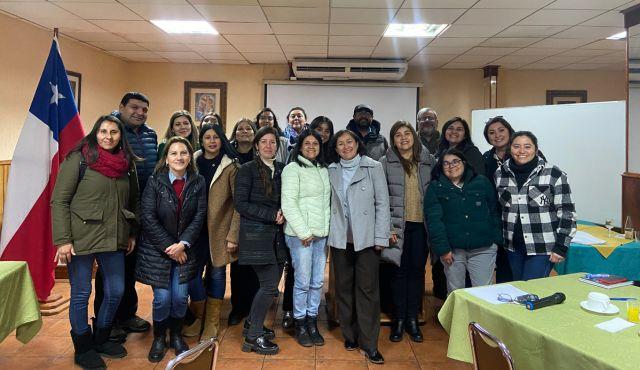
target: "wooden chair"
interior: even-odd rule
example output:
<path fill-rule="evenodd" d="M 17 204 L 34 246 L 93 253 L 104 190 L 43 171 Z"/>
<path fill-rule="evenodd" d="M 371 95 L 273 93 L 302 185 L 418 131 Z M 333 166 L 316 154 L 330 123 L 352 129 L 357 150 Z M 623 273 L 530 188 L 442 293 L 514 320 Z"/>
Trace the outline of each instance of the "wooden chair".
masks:
<path fill-rule="evenodd" d="M 474 363 L 474 370 L 514 370 L 514 364 L 510 352 L 504 343 L 475 322 L 471 322 L 468 327 L 472 350 Z"/>
<path fill-rule="evenodd" d="M 165 370 L 214 370 L 216 365 L 218 352 L 218 343 L 216 337 L 204 340 L 195 347 L 179 355 L 168 363 Z"/>

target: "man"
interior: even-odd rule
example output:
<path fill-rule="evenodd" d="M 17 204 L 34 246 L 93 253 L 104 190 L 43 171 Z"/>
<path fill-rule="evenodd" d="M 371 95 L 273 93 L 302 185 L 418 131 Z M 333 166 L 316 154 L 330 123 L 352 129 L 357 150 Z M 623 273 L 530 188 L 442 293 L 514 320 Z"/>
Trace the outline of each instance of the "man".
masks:
<path fill-rule="evenodd" d="M 420 137 L 422 144 L 429 150 L 430 154 L 435 155 L 438 153 L 440 141 L 440 132 L 437 130 L 438 126 L 438 120 L 437 113 L 431 108 L 426 107 L 419 110 L 417 114 L 416 130 Z"/>
<path fill-rule="evenodd" d="M 124 125 L 126 138 L 135 155 L 143 160 L 135 163 L 140 194 L 144 191 L 148 179 L 152 174 L 157 161 L 158 154 L 157 149 L 157 133 L 146 124 L 149 105 L 149 99 L 144 95 L 137 92 L 128 92 L 122 98 L 117 112 L 111 113 L 122 121 Z M 126 334 L 132 332 L 144 332 L 150 330 L 150 323 L 136 315 L 138 304 L 138 298 L 135 288 L 136 278 L 135 280 L 136 248 L 134 251 L 125 257 L 125 271 L 124 294 L 115 316 L 110 340 L 123 343 L 126 339 Z M 98 312 L 103 299 L 102 273 L 98 265 L 95 284 L 94 312 Z"/>
<path fill-rule="evenodd" d="M 365 104 L 361 104 L 354 107 L 353 119 L 347 124 L 347 129 L 350 130 L 360 137 L 364 143 L 367 155 L 376 161 L 386 154 L 388 143 L 385 137 L 380 134 L 380 123 L 373 119 L 373 111 L 371 107 Z"/>

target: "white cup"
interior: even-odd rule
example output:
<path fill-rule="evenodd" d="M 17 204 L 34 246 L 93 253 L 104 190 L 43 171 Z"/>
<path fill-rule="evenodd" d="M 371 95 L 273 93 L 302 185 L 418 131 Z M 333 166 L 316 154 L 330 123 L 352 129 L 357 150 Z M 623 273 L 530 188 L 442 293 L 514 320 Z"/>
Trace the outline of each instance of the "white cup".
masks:
<path fill-rule="evenodd" d="M 610 304 L 610 297 L 605 294 L 597 292 L 590 292 L 588 295 L 588 299 L 586 304 L 589 309 L 596 311 L 606 312 L 609 308 Z"/>

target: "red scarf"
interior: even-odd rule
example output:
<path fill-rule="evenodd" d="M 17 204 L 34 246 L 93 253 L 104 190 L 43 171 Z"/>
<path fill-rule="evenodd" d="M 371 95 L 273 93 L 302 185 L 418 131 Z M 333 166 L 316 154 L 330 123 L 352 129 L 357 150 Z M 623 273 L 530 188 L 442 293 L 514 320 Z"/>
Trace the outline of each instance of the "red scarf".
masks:
<path fill-rule="evenodd" d="M 129 169 L 129 162 L 126 158 L 123 150 L 113 153 L 98 146 L 98 159 L 93 163 L 88 165 L 89 168 L 100 173 L 105 176 L 111 178 L 119 178 L 126 174 Z M 85 145 L 82 150 L 83 157 L 88 159 L 88 146 Z"/>

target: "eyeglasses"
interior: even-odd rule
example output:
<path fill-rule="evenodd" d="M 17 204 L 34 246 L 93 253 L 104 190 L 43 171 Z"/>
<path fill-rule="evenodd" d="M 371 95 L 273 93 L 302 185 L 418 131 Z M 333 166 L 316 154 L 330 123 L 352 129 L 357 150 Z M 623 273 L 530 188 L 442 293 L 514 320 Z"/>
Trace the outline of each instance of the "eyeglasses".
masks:
<path fill-rule="evenodd" d="M 459 159 L 455 159 L 450 162 L 448 161 L 444 161 L 442 164 L 443 168 L 454 168 L 459 166 L 462 162 L 463 161 Z"/>
<path fill-rule="evenodd" d="M 298 118 L 299 119 L 303 118 L 304 116 L 301 114 L 291 114 L 289 117 L 292 119 Z"/>
<path fill-rule="evenodd" d="M 431 123 L 436 122 L 436 119 L 432 118 L 425 118 L 421 119 L 418 119 L 418 122 L 421 123 Z"/>

